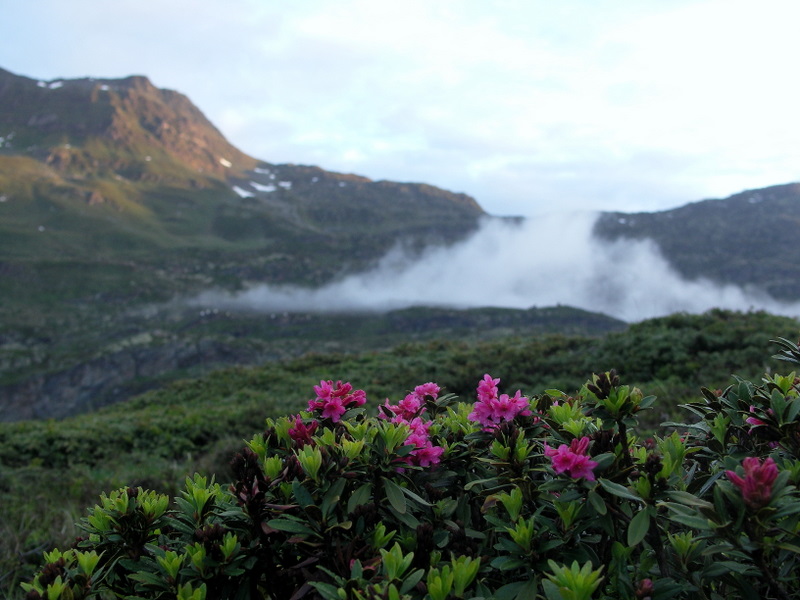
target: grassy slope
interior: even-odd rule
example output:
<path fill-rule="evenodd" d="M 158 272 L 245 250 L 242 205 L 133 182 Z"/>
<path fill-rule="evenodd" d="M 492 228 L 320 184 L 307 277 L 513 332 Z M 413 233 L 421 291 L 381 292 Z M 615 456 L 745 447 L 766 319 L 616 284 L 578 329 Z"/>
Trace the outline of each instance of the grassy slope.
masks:
<path fill-rule="evenodd" d="M 657 410 L 644 417 L 646 427 L 676 415 L 676 405 L 697 395 L 700 386 L 725 387 L 732 373 L 755 379 L 767 369 L 784 372 L 784 364 L 769 358 L 771 337 L 796 338 L 800 332 L 799 321 L 760 313 L 743 314 L 715 311 L 700 316 L 680 315 L 647 321 L 600 338 L 552 335 L 482 341 L 436 341 L 402 344 L 389 351 L 354 354 L 317 354 L 255 368 L 227 369 L 197 380 L 182 381 L 125 403 L 65 421 L 0 424 L 0 497 L 5 517 L 0 525 L 0 563 L 9 573 L 0 588 L 30 570 L 17 557 L 33 550 L 31 560 L 38 560 L 38 548 L 65 543 L 77 533 L 72 524 L 100 491 L 132 483 L 173 494 L 183 477 L 196 469 L 225 479 L 228 456 L 262 426 L 263 418 L 302 411 L 319 379 L 344 379 L 367 391 L 371 407 L 388 397 L 397 400 L 415 385 L 432 379 L 470 403 L 477 381 L 487 372 L 502 379 L 502 390 L 535 394 L 553 386 L 572 393 L 593 373 L 617 367 L 624 383 L 636 384 L 660 397 Z"/>

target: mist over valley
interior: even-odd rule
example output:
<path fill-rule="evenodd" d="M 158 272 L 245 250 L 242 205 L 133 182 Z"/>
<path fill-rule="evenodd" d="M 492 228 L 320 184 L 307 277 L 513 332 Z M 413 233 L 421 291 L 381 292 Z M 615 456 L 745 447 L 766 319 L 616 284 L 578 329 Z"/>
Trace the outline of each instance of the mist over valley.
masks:
<path fill-rule="evenodd" d="M 542 217 L 512 220 L 487 217 L 482 220 L 479 229 L 467 238 L 448 246 L 434 246 L 419 254 L 398 243 L 371 270 L 342 277 L 319 288 L 256 283 L 238 294 L 209 290 L 190 300 L 191 305 L 263 312 L 312 312 L 385 311 L 416 306 L 436 306 L 456 308 L 499 307 L 519 309 L 563 305 L 608 315 L 629 323 L 679 312 L 699 313 L 715 307 L 740 311 L 761 310 L 788 316 L 800 316 L 800 302 L 780 302 L 752 285 L 721 284 L 703 276 L 689 281 L 678 273 L 652 240 L 602 239 L 593 232 L 600 214 L 593 212 L 552 213 Z"/>

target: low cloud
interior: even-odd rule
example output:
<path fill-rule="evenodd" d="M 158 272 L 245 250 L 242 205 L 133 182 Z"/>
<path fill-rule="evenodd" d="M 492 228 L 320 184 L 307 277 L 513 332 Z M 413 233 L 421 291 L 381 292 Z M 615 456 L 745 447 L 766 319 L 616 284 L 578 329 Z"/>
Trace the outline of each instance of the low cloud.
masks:
<path fill-rule="evenodd" d="M 794 316 L 800 315 L 800 303 L 788 304 L 778 302 L 757 290 L 748 290 L 732 285 L 718 285 L 706 280 L 686 281 L 674 271 L 652 243 L 640 241 L 619 241 L 611 243 L 595 239 L 591 232 L 598 213 L 554 214 L 520 222 L 490 219 L 469 239 L 448 248 L 434 248 L 413 259 L 399 247 L 388 253 L 374 270 L 350 276 L 317 289 L 288 286 L 258 285 L 234 295 L 213 291 L 206 292 L 192 302 L 198 305 L 270 312 L 315 312 L 384 311 L 418 305 L 464 308 L 492 306 L 496 307 L 523 308 L 566 305 L 603 313 L 631 322 L 678 312 L 700 313 L 715 307 L 746 311 L 756 309 Z"/>

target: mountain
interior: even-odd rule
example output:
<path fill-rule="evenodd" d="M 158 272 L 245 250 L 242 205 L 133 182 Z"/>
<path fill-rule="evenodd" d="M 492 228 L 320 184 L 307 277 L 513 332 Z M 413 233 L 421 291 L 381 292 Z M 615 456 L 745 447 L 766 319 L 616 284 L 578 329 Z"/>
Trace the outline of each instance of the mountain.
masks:
<path fill-rule="evenodd" d="M 198 310 L 172 301 L 212 287 L 233 290 L 258 281 L 316 285 L 370 266 L 398 243 L 411 252 L 456 241 L 470 234 L 487 215 L 473 198 L 423 184 L 374 181 L 361 176 L 329 172 L 314 166 L 268 163 L 249 156 L 231 145 L 188 98 L 176 92 L 157 88 L 145 77 L 40 81 L 0 70 L 0 298 L 0 419 L 63 417 L 113 402 L 180 376 L 199 374 L 223 365 L 256 363 L 322 349 L 349 351 L 444 335 L 468 338 L 478 331 L 487 338 L 509 332 L 563 331 L 593 333 L 624 327 L 623 322 L 568 308 L 509 311 L 480 310 L 469 313 L 415 309 L 382 316 L 346 315 L 327 317 L 308 315 L 240 315 Z"/>
<path fill-rule="evenodd" d="M 489 216 L 472 197 L 419 183 L 375 181 L 356 175 L 330 172 L 315 166 L 269 163 L 249 156 L 232 146 L 192 102 L 180 93 L 156 88 L 146 77 L 39 81 L 0 70 L 0 420 L 61 417 L 116 402 L 179 377 L 199 375 L 222 365 L 255 364 L 316 351 L 346 352 L 383 348 L 408 340 L 430 340 L 440 337 L 473 341 L 512 334 L 524 336 L 558 333 L 597 335 L 627 327 L 620 320 L 567 307 L 514 311 L 486 308 L 469 311 L 417 308 L 377 315 L 246 314 L 190 306 L 180 300 L 211 288 L 234 291 L 258 282 L 316 286 L 373 266 L 396 244 L 412 252 L 465 239 Z M 798 186 L 783 186 L 653 214 L 607 213 L 598 221 L 594 234 L 607 239 L 652 239 L 682 274 L 723 282 L 763 284 L 777 297 L 800 297 L 797 254 Z"/>
<path fill-rule="evenodd" d="M 649 213 L 608 212 L 601 215 L 594 227 L 594 235 L 610 241 L 624 239 L 653 241 L 670 264 L 684 277 L 690 280 L 702 278 L 721 284 L 757 287 L 779 300 L 800 301 L 800 246 L 797 242 L 800 229 L 800 184 L 792 183 L 741 192 L 724 199 L 703 200 L 671 210 Z"/>
<path fill-rule="evenodd" d="M 297 279 L 315 283 L 339 273 L 342 269 L 363 267 L 402 237 L 423 244 L 459 239 L 474 229 L 484 212 L 473 198 L 421 184 L 375 182 L 363 177 L 333 173 L 315 167 L 270 164 L 255 159 L 233 147 L 188 99 L 177 92 L 155 88 L 146 77 L 136 76 L 115 80 L 93 79 L 38 81 L 0 70 L 0 184 L 5 214 L 0 214 L 0 233 L 8 237 L 11 257 L 97 259 L 115 260 L 151 254 L 155 248 L 233 254 L 239 263 L 246 263 L 252 277 Z M 321 272 L 309 272 L 301 260 L 292 260 L 291 268 L 270 265 L 298 255 L 323 265 Z"/>

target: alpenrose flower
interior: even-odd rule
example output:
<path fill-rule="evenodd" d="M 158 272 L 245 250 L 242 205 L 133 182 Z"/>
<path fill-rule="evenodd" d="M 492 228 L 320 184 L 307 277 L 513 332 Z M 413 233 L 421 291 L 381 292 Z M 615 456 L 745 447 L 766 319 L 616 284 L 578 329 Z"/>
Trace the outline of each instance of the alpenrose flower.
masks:
<path fill-rule="evenodd" d="M 440 387 L 432 381 L 415 387 L 414 391 L 408 395 L 396 405 L 391 405 L 388 398 L 383 405 L 379 407 L 379 418 L 387 419 L 391 417 L 393 422 L 407 422 L 411 420 L 425 412 L 424 403 L 426 398 L 430 397 L 432 400 L 436 400 L 440 392 Z"/>
<path fill-rule="evenodd" d="M 433 445 L 429 437 L 430 422 L 423 422 L 420 418 L 416 418 L 407 424 L 411 429 L 411 433 L 405 440 L 405 445 L 412 445 L 416 448 L 407 456 L 407 463 L 422 467 L 428 467 L 439 463 L 442 455 L 445 452 L 443 447 Z"/>
<path fill-rule="evenodd" d="M 318 422 L 315 420 L 308 425 L 306 425 L 300 415 L 295 415 L 293 424 L 288 431 L 289 436 L 294 440 L 300 450 L 307 444 L 313 444 L 313 435 L 316 431 L 318 427 Z"/>
<path fill-rule="evenodd" d="M 549 447 L 545 441 L 545 454 L 551 458 L 551 464 L 556 474 L 566 473 L 571 477 L 575 479 L 583 478 L 589 481 L 595 481 L 595 476 L 593 470 L 599 463 L 591 460 L 586 454 L 590 441 L 589 437 L 584 437 L 579 440 L 574 438 L 569 445 L 562 444 L 556 449 Z"/>
<path fill-rule="evenodd" d="M 483 380 L 477 385 L 477 393 L 478 401 L 473 405 L 473 410 L 468 417 L 471 421 L 480 423 L 486 429 L 496 429 L 503 421 L 512 421 L 517 415 L 528 416 L 532 414 L 529 408 L 529 398 L 521 396 L 519 389 L 512 398 L 506 394 L 498 395 L 499 378 L 492 378 L 489 374 L 485 374 Z"/>
<path fill-rule="evenodd" d="M 772 487 L 778 475 L 778 468 L 774 461 L 771 457 L 767 457 L 762 464 L 757 457 L 746 457 L 742 464 L 745 475 L 744 479 L 732 470 L 726 470 L 727 478 L 740 489 L 746 505 L 752 509 L 757 510 L 767 505 L 772 497 Z"/>
<path fill-rule="evenodd" d="M 322 418 L 330 418 L 334 424 L 339 422 L 343 414 L 350 408 L 361 406 L 366 402 L 366 393 L 362 390 L 353 390 L 351 383 L 344 383 L 340 380 L 334 384 L 331 380 L 326 381 L 322 380 L 319 386 L 313 386 L 317 397 L 308 401 L 308 411 L 313 412 L 319 412 Z"/>

